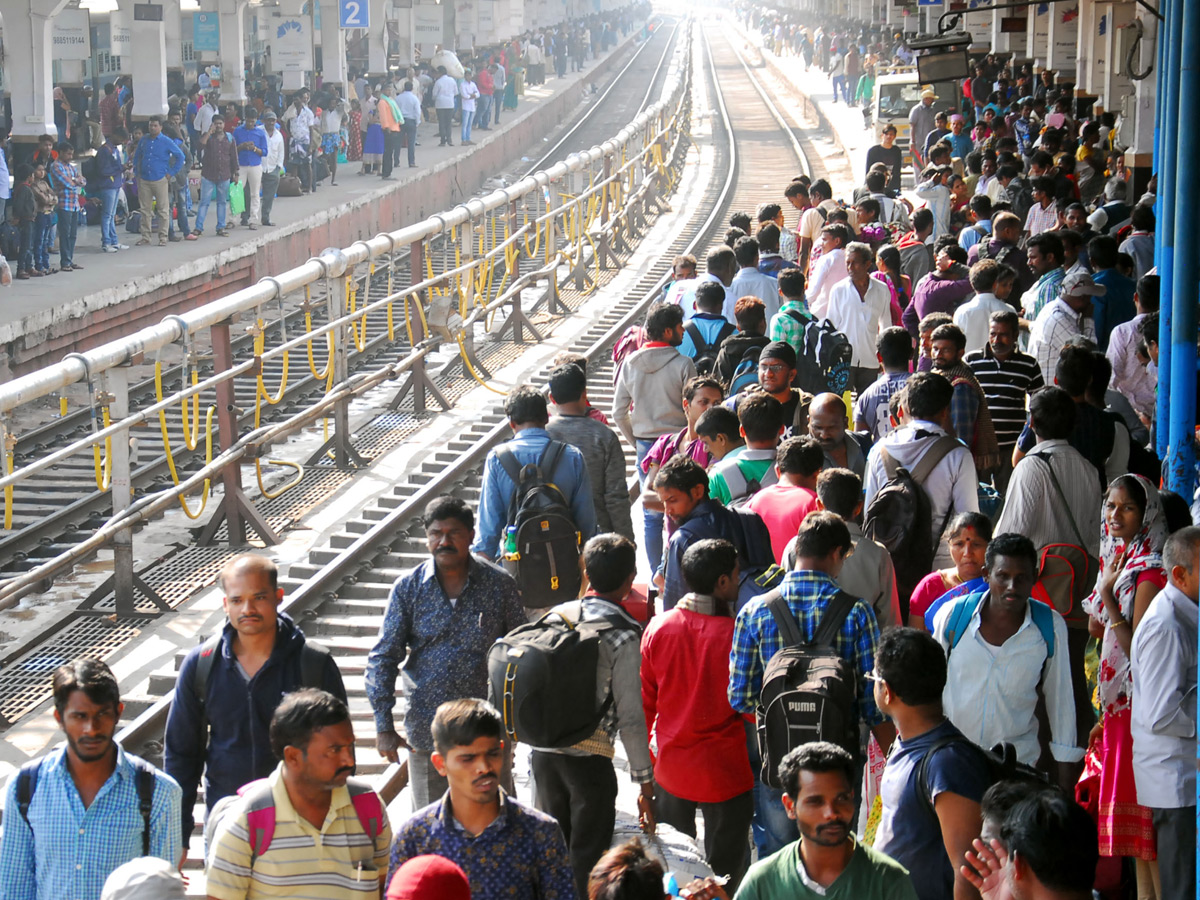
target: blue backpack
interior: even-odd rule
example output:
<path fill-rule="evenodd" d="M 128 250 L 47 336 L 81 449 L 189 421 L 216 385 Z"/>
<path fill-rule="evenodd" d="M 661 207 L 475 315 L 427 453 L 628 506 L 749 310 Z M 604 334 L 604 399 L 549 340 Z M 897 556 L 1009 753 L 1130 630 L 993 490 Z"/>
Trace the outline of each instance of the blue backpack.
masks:
<path fill-rule="evenodd" d="M 758 358 L 761 348 L 753 348 L 745 353 L 735 368 L 729 385 L 728 396 L 735 396 L 751 385 L 758 384 Z"/>
<path fill-rule="evenodd" d="M 988 595 L 988 591 L 981 591 L 960 597 L 951 603 L 945 632 L 948 643 L 947 658 L 960 641 L 971 620 Z M 1029 602 L 1032 621 L 1040 633 L 1047 647 L 1047 661 L 1053 657 L 1055 652 L 1055 639 L 1053 611 L 1050 607 L 1040 601 L 1031 598 Z"/>

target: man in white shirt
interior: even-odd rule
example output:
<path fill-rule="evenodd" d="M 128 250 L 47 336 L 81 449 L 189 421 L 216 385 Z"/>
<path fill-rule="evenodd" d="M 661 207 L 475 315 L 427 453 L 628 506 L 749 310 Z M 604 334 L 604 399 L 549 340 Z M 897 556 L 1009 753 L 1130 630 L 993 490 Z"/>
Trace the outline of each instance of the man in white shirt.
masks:
<path fill-rule="evenodd" d="M 293 95 L 293 104 L 283 113 L 283 121 L 289 132 L 289 165 L 294 168 L 301 181 L 303 191 L 307 192 L 317 187 L 313 178 L 311 161 L 312 143 L 312 130 L 316 123 L 315 116 L 308 105 L 310 94 L 306 88 L 302 88 Z"/>
<path fill-rule="evenodd" d="M 267 139 L 268 151 L 262 162 L 262 208 L 261 213 L 263 226 L 272 226 L 271 213 L 284 162 L 286 148 L 282 133 L 277 126 L 277 116 L 274 110 L 268 107 L 263 115 L 263 126 Z"/>
<path fill-rule="evenodd" d="M 922 173 L 923 180 L 915 189 L 916 196 L 925 202 L 934 215 L 934 239 L 950 233 L 951 197 L 948 183 L 954 172 L 948 164 L 943 166 L 931 167 Z"/>
<path fill-rule="evenodd" d="M 739 268 L 727 290 L 723 314 L 728 321 L 736 320 L 735 307 L 737 300 L 744 296 L 755 296 L 763 301 L 767 319 L 778 313 L 781 305 L 777 278 L 758 271 L 759 253 L 759 244 L 756 238 L 748 236 L 737 239 L 734 247 L 734 253 Z"/>
<path fill-rule="evenodd" d="M 444 66 L 439 66 L 437 70 L 439 77 L 433 82 L 432 97 L 438 121 L 440 146 L 453 146 L 451 127 L 456 98 L 459 92 L 456 80 L 450 76 Z"/>
<path fill-rule="evenodd" d="M 734 251 L 723 243 L 709 250 L 706 256 L 706 273 L 693 278 L 678 280 L 673 284 L 664 302 L 679 305 L 683 310 L 685 320 L 692 318 L 696 313 L 695 298 L 697 286 L 706 282 L 720 283 L 727 294 L 722 309 L 723 313 L 729 305 L 730 287 L 738 269 L 738 265 Z M 735 317 L 727 317 L 729 321 L 735 321 Z"/>
<path fill-rule="evenodd" d="M 1151 366 L 1143 365 L 1136 355 L 1136 348 L 1141 339 L 1139 327 L 1148 314 L 1159 311 L 1159 275 L 1144 275 L 1138 282 L 1134 297 L 1137 314 L 1131 321 L 1116 325 L 1110 335 L 1107 356 L 1113 368 L 1111 387 L 1126 397 L 1139 416 L 1152 419 L 1155 408 L 1157 380 L 1156 375 Z"/>
<path fill-rule="evenodd" d="M 834 286 L 849 277 L 844 248 L 851 241 L 853 236 L 848 227 L 840 223 L 833 223 L 820 230 L 822 252 L 814 265 L 807 292 L 809 307 L 815 317 L 822 319 L 826 317 L 830 294 Z"/>
<path fill-rule="evenodd" d="M 953 323 L 963 331 L 966 338 L 966 353 L 982 350 L 988 343 L 991 313 L 1012 311 L 1013 307 L 1007 301 L 1015 283 L 1016 273 L 1012 268 L 998 263 L 993 259 L 984 259 L 971 266 L 969 276 L 971 287 L 976 292 L 975 297 L 957 308 L 953 315 Z"/>
<path fill-rule="evenodd" d="M 415 159 L 415 150 L 418 124 L 422 121 L 421 101 L 414 91 L 413 80 L 404 81 L 403 91 L 394 99 L 401 112 L 404 120 L 401 124 L 401 130 L 405 137 L 407 146 L 408 165 L 411 169 L 417 167 Z"/>
<path fill-rule="evenodd" d="M 1075 336 L 1082 336 L 1095 343 L 1097 339 L 1094 323 L 1091 317 L 1092 309 L 1091 296 L 1105 296 L 1106 286 L 1095 284 L 1091 276 L 1085 273 L 1074 273 L 1064 279 L 1059 297 L 1045 305 L 1030 328 L 1029 352 L 1037 360 L 1045 381 L 1052 384 L 1054 371 L 1060 351 Z"/>
<path fill-rule="evenodd" d="M 212 117 L 218 113 L 218 91 L 209 91 L 205 96 L 205 101 L 198 109 L 193 120 L 193 127 L 198 134 L 207 134 L 211 128 Z M 203 157 L 203 146 L 199 146 L 196 151 L 199 158 Z"/>
<path fill-rule="evenodd" d="M 1200 589 L 1200 528 L 1188 527 L 1175 532 L 1166 541 L 1162 556 L 1169 583 L 1153 600 L 1133 635 L 1131 656 L 1133 680 L 1132 719 L 1133 763 L 1138 803 L 1151 809 L 1157 836 L 1162 898 L 1195 897 L 1196 819 L 1196 780 L 1195 751 L 1196 721 L 1198 600 Z"/>
<path fill-rule="evenodd" d="M 905 387 L 905 411 L 908 417 L 904 425 L 889 434 L 871 449 L 866 466 L 864 508 L 869 508 L 874 497 L 887 482 L 885 464 L 880 451 L 883 447 L 897 463 L 911 471 L 941 438 L 951 434 L 950 408 L 954 389 L 944 376 L 933 372 L 917 372 L 910 377 Z M 954 512 L 978 511 L 978 477 L 970 449 L 963 445 L 951 450 L 935 465 L 922 485 L 930 501 L 932 538 L 937 549 L 933 562 L 933 568 L 942 568 L 951 564 L 949 549 L 941 539 L 940 530 Z"/>
<path fill-rule="evenodd" d="M 833 287 L 825 317 L 848 338 L 852 347 L 851 370 L 851 383 L 858 393 L 865 391 L 874 381 L 878 373 L 875 349 L 877 337 L 890 323 L 890 294 L 884 282 L 870 277 L 873 255 L 870 247 L 866 243 L 852 242 L 846 247 L 845 255 L 848 278 L 838 283 Z"/>
<path fill-rule="evenodd" d="M 1065 622 L 1058 612 L 1044 605 L 1033 610 L 1030 596 L 1038 571 L 1038 554 L 1029 539 L 1016 533 L 1002 533 L 990 542 L 986 551 L 984 572 L 989 586 L 983 595 L 969 595 L 944 605 L 934 616 L 934 636 L 947 653 L 947 683 L 942 697 L 946 715 L 969 739 L 986 748 L 1000 742 L 1013 743 L 1019 761 L 1035 766 L 1041 753 L 1036 712 L 1040 685 L 1050 726 L 1050 747 L 1059 783 L 1066 789 L 1073 788 L 1085 750 L 1077 745 L 1076 718 Z"/>

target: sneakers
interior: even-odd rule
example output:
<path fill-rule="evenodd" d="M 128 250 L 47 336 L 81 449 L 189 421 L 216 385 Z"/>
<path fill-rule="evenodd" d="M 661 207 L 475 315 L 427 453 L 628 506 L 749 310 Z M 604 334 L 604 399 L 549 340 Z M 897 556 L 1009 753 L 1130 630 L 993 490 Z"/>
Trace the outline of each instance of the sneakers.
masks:
<path fill-rule="evenodd" d="M 113 245 L 115 249 L 120 251 L 129 250 L 130 248 L 129 246 L 121 243 L 117 243 L 119 244 Z"/>
<path fill-rule="evenodd" d="M 229 235 L 228 230 L 219 228 L 215 232 L 216 236 L 225 237 Z"/>
<path fill-rule="evenodd" d="M 106 245 L 108 244 L 102 246 L 102 251 L 106 253 L 113 253 L 118 252 L 118 247 L 114 245 Z"/>

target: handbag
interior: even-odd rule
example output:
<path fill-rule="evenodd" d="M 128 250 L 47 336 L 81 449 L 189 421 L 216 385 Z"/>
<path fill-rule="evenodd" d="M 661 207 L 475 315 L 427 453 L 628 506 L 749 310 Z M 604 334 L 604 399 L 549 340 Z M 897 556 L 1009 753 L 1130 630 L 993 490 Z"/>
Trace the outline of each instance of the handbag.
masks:
<path fill-rule="evenodd" d="M 1099 560 L 1088 552 L 1066 497 L 1049 461 L 1044 455 L 1030 454 L 1045 464 L 1062 507 L 1066 510 L 1077 544 L 1058 543 L 1045 546 L 1039 549 L 1039 578 L 1032 592 L 1033 597 L 1049 605 L 1061 614 L 1069 628 L 1087 628 L 1089 617 L 1082 604 L 1095 587 L 1099 569 Z"/>
<path fill-rule="evenodd" d="M 298 176 L 291 174 L 286 174 L 280 177 L 279 183 L 276 192 L 276 197 L 297 197 L 301 195 L 301 183 Z"/>
<path fill-rule="evenodd" d="M 322 181 L 329 177 L 330 173 L 329 168 L 323 157 L 317 156 L 313 163 L 313 179 L 314 183 Z"/>

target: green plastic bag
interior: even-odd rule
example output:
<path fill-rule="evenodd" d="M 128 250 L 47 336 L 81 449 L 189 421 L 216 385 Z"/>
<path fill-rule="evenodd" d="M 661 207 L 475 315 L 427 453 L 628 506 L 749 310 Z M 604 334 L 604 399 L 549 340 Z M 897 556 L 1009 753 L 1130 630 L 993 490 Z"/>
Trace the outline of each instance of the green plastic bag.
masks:
<path fill-rule="evenodd" d="M 231 183 L 229 193 L 229 201 L 230 211 L 232 215 L 239 216 L 245 211 L 245 200 L 244 189 L 242 185 L 237 183 Z"/>

